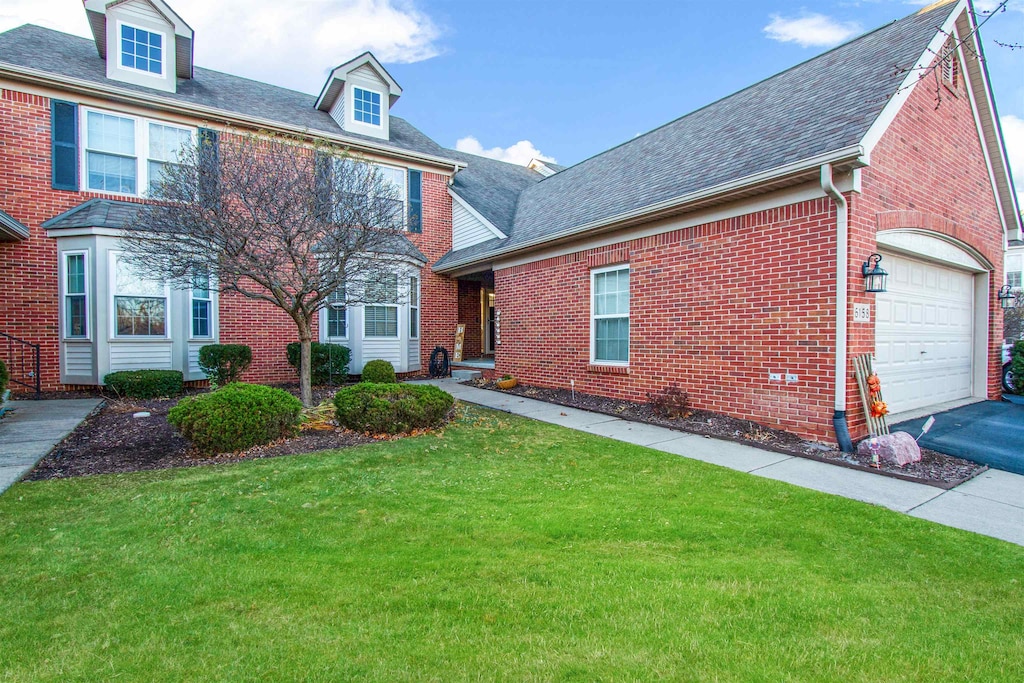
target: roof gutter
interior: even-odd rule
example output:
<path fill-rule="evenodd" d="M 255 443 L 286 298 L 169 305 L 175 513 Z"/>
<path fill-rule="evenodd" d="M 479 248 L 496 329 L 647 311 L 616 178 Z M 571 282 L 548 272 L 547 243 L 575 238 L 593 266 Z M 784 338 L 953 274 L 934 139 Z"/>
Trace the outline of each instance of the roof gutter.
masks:
<path fill-rule="evenodd" d="M 82 79 L 62 76 L 58 77 L 46 72 L 30 68 L 0 63 L 0 76 L 18 80 L 35 82 L 52 87 L 107 99 L 135 104 L 194 117 L 200 115 L 227 122 L 235 122 L 270 131 L 312 136 L 359 149 L 412 161 L 416 161 L 451 168 L 456 172 L 466 167 L 465 163 L 451 159 L 404 150 L 346 136 L 289 125 L 260 117 L 248 116 L 226 110 L 192 103 L 186 104 L 162 97 L 136 92 L 115 86 L 103 85 Z"/>
<path fill-rule="evenodd" d="M 780 180 L 803 173 L 812 172 L 816 175 L 822 164 L 848 164 L 854 168 L 867 165 L 863 158 L 864 148 L 858 144 L 798 161 L 782 166 L 626 212 L 604 219 L 569 228 L 507 248 L 482 254 L 478 257 L 453 261 L 435 272 L 449 272 L 477 262 L 493 260 L 497 257 L 526 252 L 538 247 L 544 247 L 589 233 L 606 231 L 679 213 L 689 205 L 716 198 L 724 199 L 760 184 Z"/>

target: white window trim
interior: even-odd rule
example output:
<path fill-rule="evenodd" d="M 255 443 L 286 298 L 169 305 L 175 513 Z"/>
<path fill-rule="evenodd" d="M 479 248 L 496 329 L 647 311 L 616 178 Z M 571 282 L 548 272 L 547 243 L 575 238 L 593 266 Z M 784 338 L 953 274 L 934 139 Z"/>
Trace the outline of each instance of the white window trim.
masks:
<path fill-rule="evenodd" d="M 79 129 L 82 141 L 79 161 L 79 170 L 83 191 L 114 196 L 137 197 L 147 197 L 149 186 L 149 123 L 188 131 L 194 144 L 198 138 L 198 128 L 157 119 L 142 117 L 114 110 L 107 110 L 96 107 L 79 106 L 80 114 Z M 105 154 L 111 153 L 89 148 L 88 135 L 88 112 L 108 115 L 133 120 L 135 125 L 135 153 L 134 158 L 136 170 L 136 193 L 128 193 L 89 188 L 87 157 L 90 151 Z"/>
<path fill-rule="evenodd" d="M 93 321 L 90 312 L 91 297 L 89 293 L 91 272 L 89 260 L 89 250 L 72 250 L 61 252 L 61 303 L 62 311 L 61 318 L 63 322 L 62 340 L 83 342 L 92 340 L 93 334 Z M 86 317 L 86 336 L 70 336 L 70 323 L 68 316 L 67 298 L 69 294 L 67 290 L 68 281 L 67 256 L 84 256 L 85 290 L 84 294 Z"/>
<path fill-rule="evenodd" d="M 190 341 L 195 340 L 199 341 L 214 340 L 218 339 L 219 323 L 217 311 L 218 307 L 218 303 L 214 286 L 214 280 L 211 275 L 208 279 L 208 299 L 195 299 L 194 294 L 195 288 L 190 287 L 188 291 L 188 307 L 187 311 L 188 337 Z M 206 336 L 197 336 L 194 334 L 193 305 L 194 300 L 205 301 L 209 301 L 210 305 L 209 326 L 210 334 Z"/>
<path fill-rule="evenodd" d="M 347 342 L 351 335 L 351 328 L 352 318 L 350 314 L 352 308 L 346 303 L 344 310 L 345 328 L 346 334 L 343 336 L 334 336 L 330 335 L 329 314 L 332 309 L 328 298 L 321 310 L 321 319 L 320 323 L 323 331 L 323 339 L 326 343 Z"/>
<path fill-rule="evenodd" d="M 408 317 L 410 322 L 409 339 L 419 339 L 421 333 L 422 321 L 420 313 L 422 303 L 420 298 L 421 294 L 420 274 L 411 274 L 407 277 L 410 281 L 409 306 L 410 313 Z M 411 326 L 412 316 L 411 311 L 416 309 L 416 329 L 414 335 Z M 413 305 L 413 295 L 411 279 L 416 281 L 415 288 L 415 297 L 416 305 Z"/>
<path fill-rule="evenodd" d="M 119 19 L 116 23 L 116 56 L 115 67 L 119 70 L 134 74 L 142 74 L 158 80 L 167 80 L 168 68 L 168 38 L 166 32 L 124 21 Z M 161 73 L 157 74 L 136 68 L 124 66 L 122 62 L 122 26 L 127 26 L 137 30 L 141 30 L 161 36 L 162 40 L 161 57 Z"/>
<path fill-rule="evenodd" d="M 352 121 L 357 125 L 361 125 L 379 129 L 383 128 L 385 118 L 387 109 L 388 95 L 378 90 L 360 85 L 352 85 L 352 94 L 350 100 Z M 356 116 L 356 90 L 376 94 L 380 99 L 381 112 L 379 116 L 380 120 L 377 124 L 359 120 Z"/>
<path fill-rule="evenodd" d="M 109 295 L 108 300 L 110 324 L 110 341 L 115 342 L 133 341 L 131 342 L 166 341 L 173 339 L 172 330 L 172 304 L 169 284 L 164 283 L 165 317 L 164 325 L 165 331 L 164 335 L 117 335 L 116 297 L 120 295 L 117 290 L 116 279 L 117 257 L 125 252 L 112 250 L 108 252 L 109 264 Z M 136 295 L 124 294 L 120 296 L 138 296 Z M 191 315 L 189 315 L 189 325 L 191 328 Z"/>
<path fill-rule="evenodd" d="M 590 364 L 603 366 L 624 367 L 629 367 L 628 355 L 626 361 L 601 360 L 596 358 L 596 332 L 598 319 L 626 318 L 629 323 L 627 341 L 631 353 L 632 349 L 631 336 L 632 331 L 631 318 L 632 300 L 626 314 L 603 315 L 599 316 L 595 314 L 596 288 L 596 275 L 623 270 L 630 272 L 630 291 L 632 287 L 632 278 L 629 264 L 616 264 L 616 265 L 592 269 L 590 275 Z"/>

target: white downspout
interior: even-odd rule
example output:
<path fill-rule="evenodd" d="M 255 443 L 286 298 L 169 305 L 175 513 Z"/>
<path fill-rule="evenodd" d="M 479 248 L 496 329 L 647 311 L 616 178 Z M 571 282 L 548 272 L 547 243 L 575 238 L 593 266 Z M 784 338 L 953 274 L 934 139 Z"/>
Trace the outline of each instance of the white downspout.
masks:
<path fill-rule="evenodd" d="M 823 190 L 835 203 L 837 212 L 836 223 L 836 344 L 834 379 L 835 386 L 833 423 L 838 444 L 843 452 L 853 452 L 853 447 L 846 420 L 846 376 L 847 354 L 848 264 L 848 204 L 845 198 L 833 183 L 833 170 L 831 164 L 823 164 L 820 169 L 820 183 Z"/>

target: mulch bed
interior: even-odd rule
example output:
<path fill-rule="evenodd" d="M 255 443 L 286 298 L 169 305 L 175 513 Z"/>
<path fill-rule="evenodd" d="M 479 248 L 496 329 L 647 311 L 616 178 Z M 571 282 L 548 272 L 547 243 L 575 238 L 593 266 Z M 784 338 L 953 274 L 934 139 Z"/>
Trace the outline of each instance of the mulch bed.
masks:
<path fill-rule="evenodd" d="M 509 390 L 498 389 L 495 380 L 473 380 L 466 383 L 480 388 L 527 397 L 569 407 L 592 411 L 628 420 L 666 427 L 680 431 L 733 441 L 784 454 L 797 456 L 947 489 L 952 488 L 987 470 L 987 466 L 922 448 L 922 460 L 902 467 L 882 462 L 879 468 L 871 468 L 870 457 L 844 453 L 832 445 L 808 441 L 792 433 L 767 427 L 753 422 L 702 410 L 692 410 L 688 417 L 669 419 L 657 414 L 650 404 L 613 399 L 560 389 L 543 388 L 520 384 Z"/>
<path fill-rule="evenodd" d="M 301 431 L 296 437 L 240 452 L 208 456 L 199 455 L 191 450 L 187 441 L 167 421 L 167 413 L 179 399 L 123 400 L 107 396 L 106 402 L 38 463 L 24 479 L 39 480 L 79 476 L 218 464 L 341 448 L 374 442 L 374 438 L 339 428 L 324 430 L 311 429 Z M 337 388 L 317 387 L 314 391 L 314 398 L 317 403 L 333 396 Z M 78 398 L 84 396 L 76 392 L 56 392 L 59 398 Z M 150 418 L 134 418 L 133 414 L 142 411 L 151 412 Z M 297 385 L 280 387 L 298 394 Z M 206 389 L 186 391 L 191 394 L 206 392 Z"/>

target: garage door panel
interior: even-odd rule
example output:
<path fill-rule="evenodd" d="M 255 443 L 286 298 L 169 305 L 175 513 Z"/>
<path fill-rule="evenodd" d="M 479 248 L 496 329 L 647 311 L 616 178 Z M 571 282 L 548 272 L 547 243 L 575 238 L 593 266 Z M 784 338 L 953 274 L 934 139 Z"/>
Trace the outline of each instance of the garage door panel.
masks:
<path fill-rule="evenodd" d="M 885 260 L 890 272 L 888 291 L 877 295 L 875 368 L 882 380 L 886 398 L 893 412 L 908 410 L 944 401 L 970 396 L 972 388 L 973 310 L 973 275 L 961 271 L 894 255 L 886 255 Z"/>

